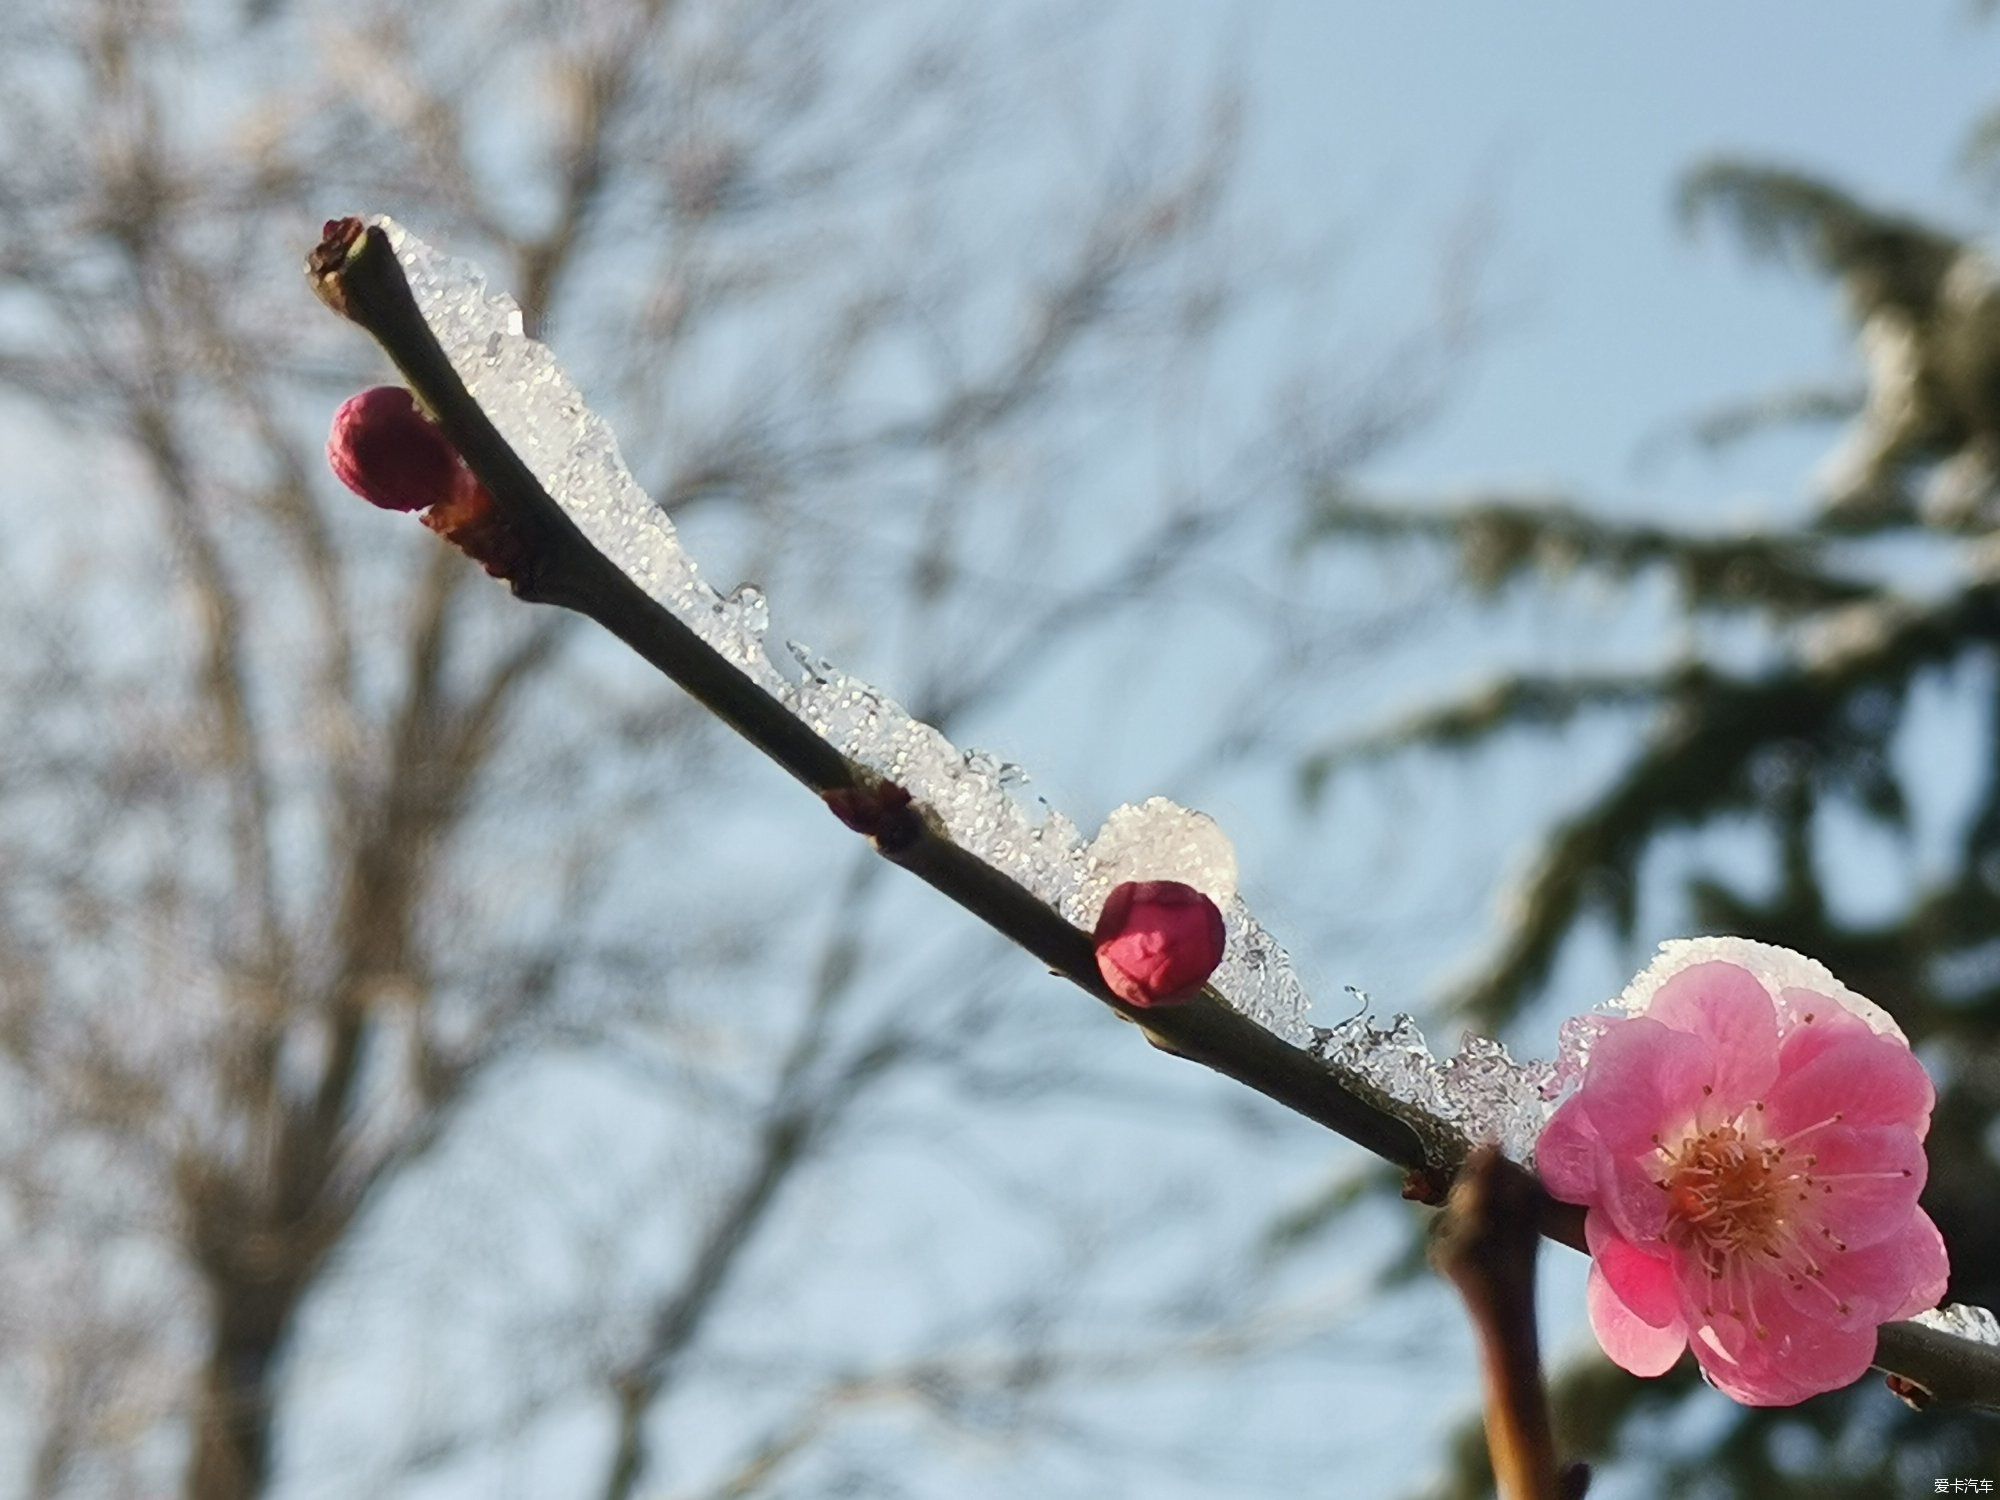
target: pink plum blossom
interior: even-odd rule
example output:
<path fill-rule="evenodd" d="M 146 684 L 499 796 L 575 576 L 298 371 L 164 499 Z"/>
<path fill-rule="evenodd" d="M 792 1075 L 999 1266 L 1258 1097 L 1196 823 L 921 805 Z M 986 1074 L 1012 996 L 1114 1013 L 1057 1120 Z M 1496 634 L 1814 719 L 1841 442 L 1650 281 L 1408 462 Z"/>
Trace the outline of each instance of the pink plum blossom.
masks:
<path fill-rule="evenodd" d="M 1109 989 L 1128 1004 L 1142 1008 L 1179 1003 L 1191 998 L 1219 964 L 1226 942 L 1224 921 L 1214 901 L 1195 887 L 1176 881 L 1124 882 L 1113 890 L 1101 912 L 1094 934 L 1099 971 Z"/>
<path fill-rule="evenodd" d="M 1927 1173 L 1923 1144 L 1934 1100 L 1932 1084 L 1888 1014 L 1840 986 L 1819 965 L 1784 950 L 1733 938 L 1671 945 L 1626 994 L 1623 1017 L 1601 1019 L 1576 1091 L 1555 1113 L 1536 1146 L 1539 1171 L 1553 1197 L 1587 1206 L 1588 1316 L 1605 1354 L 1635 1375 L 1662 1375 L 1689 1346 L 1711 1382 L 1740 1403 L 1787 1406 L 1855 1381 L 1871 1364 L 1878 1326 L 1936 1306 L 1949 1271 L 1940 1233 L 1916 1203 Z"/>

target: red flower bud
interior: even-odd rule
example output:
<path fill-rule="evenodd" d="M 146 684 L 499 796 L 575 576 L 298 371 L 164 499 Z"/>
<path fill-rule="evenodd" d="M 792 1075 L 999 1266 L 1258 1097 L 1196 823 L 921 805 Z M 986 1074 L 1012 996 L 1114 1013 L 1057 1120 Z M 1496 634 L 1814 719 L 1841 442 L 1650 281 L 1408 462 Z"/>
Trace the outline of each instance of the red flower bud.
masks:
<path fill-rule="evenodd" d="M 408 389 L 385 385 L 364 391 L 347 400 L 335 415 L 328 444 L 328 459 L 335 474 L 348 488 L 378 507 L 399 511 L 420 511 L 454 495 L 466 473 L 456 452 L 439 428 L 422 414 Z"/>
<path fill-rule="evenodd" d="M 1113 890 L 1102 911 L 1094 933 L 1099 971 L 1111 991 L 1130 1005 L 1142 1008 L 1188 1001 L 1219 964 L 1225 947 L 1225 923 L 1215 903 L 1199 890 L 1177 881 L 1125 882 Z"/>

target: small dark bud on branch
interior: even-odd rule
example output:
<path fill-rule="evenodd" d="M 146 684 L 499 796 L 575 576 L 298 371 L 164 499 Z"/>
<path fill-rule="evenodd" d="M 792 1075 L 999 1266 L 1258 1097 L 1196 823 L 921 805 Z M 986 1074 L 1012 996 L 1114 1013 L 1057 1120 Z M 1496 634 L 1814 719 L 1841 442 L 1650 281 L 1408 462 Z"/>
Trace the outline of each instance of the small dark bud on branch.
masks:
<path fill-rule="evenodd" d="M 908 790 L 894 782 L 882 781 L 873 784 L 832 789 L 822 795 L 826 805 L 846 827 L 871 839 L 882 853 L 893 854 L 908 848 L 922 835 L 923 827 L 921 816 L 914 807 Z"/>
<path fill-rule="evenodd" d="M 1934 1401 L 1933 1393 L 1924 1386 L 1913 1380 L 1891 1373 L 1884 1378 L 1889 1390 L 1913 1410 L 1926 1410 Z"/>
<path fill-rule="evenodd" d="M 1404 1200 L 1432 1207 L 1440 1206 L 1445 1203 L 1450 1189 L 1450 1175 L 1438 1168 L 1424 1167 L 1411 1169 L 1405 1173 L 1401 1189 L 1401 1196 Z"/>
<path fill-rule="evenodd" d="M 430 508 L 422 517 L 423 524 L 453 543 L 494 577 L 511 581 L 519 577 L 531 553 L 518 534 L 505 522 L 489 490 L 470 472 L 462 469 L 460 480 L 448 496 Z"/>

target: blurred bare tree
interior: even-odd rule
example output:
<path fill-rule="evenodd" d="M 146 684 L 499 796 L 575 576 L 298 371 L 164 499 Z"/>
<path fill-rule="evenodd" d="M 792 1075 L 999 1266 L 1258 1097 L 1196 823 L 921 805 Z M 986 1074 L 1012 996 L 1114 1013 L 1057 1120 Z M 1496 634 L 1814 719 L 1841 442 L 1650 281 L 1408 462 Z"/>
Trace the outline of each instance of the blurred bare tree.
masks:
<path fill-rule="evenodd" d="M 340 494 L 318 455 L 332 405 L 381 371 L 309 301 L 295 267 L 327 214 L 385 209 L 490 270 L 620 422 L 632 466 L 671 512 L 799 610 L 835 620 L 935 722 L 971 715 L 1213 561 L 1282 466 L 1253 433 L 1208 464 L 1178 454 L 1212 358 L 1243 307 L 1287 274 L 1226 213 L 1238 126 L 1229 93 L 1078 72 L 1070 12 L 791 0 L 445 0 L 422 7 L 295 0 L 23 0 L 0 20 L 0 420 L 9 430 L 0 858 L 4 1318 L 25 1495 L 256 1496 L 274 1484 L 302 1317 L 396 1186 L 460 1142 L 467 1113 L 538 1109 L 521 1057 L 576 1054 L 673 1102 L 665 1217 L 630 1184 L 597 1209 L 646 1244 L 594 1309 L 556 1298 L 490 1330 L 496 1348 L 541 1329 L 438 1427 L 374 1435 L 336 1490 L 376 1495 L 491 1446 L 565 1403 L 602 1413 L 559 1492 L 620 1500 L 663 1478 L 656 1450 L 697 1353 L 771 1240 L 810 1244 L 812 1217 L 777 1213 L 807 1167 L 891 1127 L 863 1103 L 942 1080 L 971 1108 L 1059 1093 L 1111 1097 L 1074 1040 L 1098 1019 L 1023 1018 L 978 942 L 910 937 L 865 859 L 827 875 L 835 843 L 772 829 L 703 725 L 613 650 L 506 598 L 449 551 Z M 1072 1321 L 1045 1257 L 881 1361 L 786 1354 L 783 1369 L 706 1367 L 709 1403 L 760 1393 L 699 1447 L 716 1496 L 772 1493 L 848 1414 L 884 1398 L 997 1432 L 1059 1426 L 1034 1398 L 1064 1380 L 1238 1356 L 1301 1330 L 1248 1292 L 1203 1301 L 1176 1284 L 1120 1325 Z M 1421 414 L 1440 367 L 1410 346 L 1392 388 L 1354 380 L 1308 424 L 1319 451 L 1361 458 Z M 1093 512 L 1108 432 L 1125 479 L 1155 463 L 1130 514 Z M 416 1245 L 443 1231 L 428 1185 L 393 1233 Z"/>

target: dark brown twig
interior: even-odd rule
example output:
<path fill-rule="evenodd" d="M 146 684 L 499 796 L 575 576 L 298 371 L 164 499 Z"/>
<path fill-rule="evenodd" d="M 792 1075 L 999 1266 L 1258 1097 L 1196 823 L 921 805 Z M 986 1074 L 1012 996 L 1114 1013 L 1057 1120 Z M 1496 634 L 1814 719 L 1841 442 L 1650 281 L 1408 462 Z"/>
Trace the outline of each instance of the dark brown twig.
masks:
<path fill-rule="evenodd" d="M 1509 1167 L 1497 1148 L 1487 1145 L 1474 1150 L 1453 1188 L 1434 1231 L 1432 1261 L 1461 1294 L 1480 1343 L 1487 1438 L 1500 1500 L 1559 1500 L 1558 1478 L 1546 1389 L 1542 1377 L 1535 1313 L 1535 1265 L 1540 1236 L 1536 1225 L 1537 1191 L 1531 1178 Z"/>

